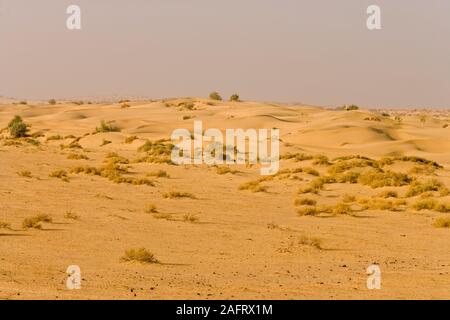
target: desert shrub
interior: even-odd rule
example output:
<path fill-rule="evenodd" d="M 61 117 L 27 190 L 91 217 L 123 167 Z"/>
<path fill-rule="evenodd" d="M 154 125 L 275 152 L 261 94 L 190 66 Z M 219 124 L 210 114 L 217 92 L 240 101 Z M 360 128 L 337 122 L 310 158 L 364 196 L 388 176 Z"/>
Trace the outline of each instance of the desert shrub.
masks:
<path fill-rule="evenodd" d="M 429 165 L 417 165 L 419 166 L 415 166 L 409 170 L 408 174 L 426 175 L 432 175 L 435 173 L 436 169 L 436 167 Z"/>
<path fill-rule="evenodd" d="M 327 170 L 329 174 L 334 175 L 340 174 L 352 169 L 357 168 L 363 168 L 367 167 L 378 168 L 378 165 L 376 161 L 368 158 L 358 157 L 354 156 L 337 158 L 337 162 L 331 165 Z"/>
<path fill-rule="evenodd" d="M 126 261 L 128 262 L 135 261 L 143 263 L 148 263 L 155 264 L 160 262 L 155 258 L 154 254 L 148 251 L 147 249 L 143 248 L 139 248 L 137 249 L 127 249 L 125 252 L 124 256 L 122 257 L 122 261 Z"/>
<path fill-rule="evenodd" d="M 4 222 L 0 221 L 0 229 L 9 229 L 11 228 L 9 223 Z"/>
<path fill-rule="evenodd" d="M 320 176 L 320 173 L 316 170 L 310 167 L 304 167 L 302 168 L 298 168 L 294 169 L 291 171 L 293 174 L 300 173 L 304 173 L 309 174 L 315 176 Z"/>
<path fill-rule="evenodd" d="M 32 176 L 31 172 L 27 170 L 22 170 L 24 171 L 17 172 L 18 175 L 22 177 L 31 178 Z"/>
<path fill-rule="evenodd" d="M 240 172 L 231 168 L 227 166 L 222 166 L 224 167 L 217 167 L 216 170 L 217 174 L 221 175 L 228 174 L 235 174 Z"/>
<path fill-rule="evenodd" d="M 358 181 L 359 176 L 362 175 L 358 172 L 350 171 L 342 174 L 336 175 L 336 181 L 340 183 L 347 183 L 356 184 Z"/>
<path fill-rule="evenodd" d="M 196 197 L 190 193 L 182 192 L 170 191 L 172 192 L 167 192 L 163 194 L 163 197 L 169 199 L 186 198 L 196 199 Z"/>
<path fill-rule="evenodd" d="M 103 138 L 101 145 L 99 146 L 104 146 L 112 143 L 112 141 L 104 139 Z"/>
<path fill-rule="evenodd" d="M 314 156 L 313 164 L 316 165 L 330 165 L 328 157 L 324 155 L 316 155 L 318 156 Z"/>
<path fill-rule="evenodd" d="M 403 173 L 399 173 L 390 171 L 386 171 L 376 170 L 372 169 L 372 170 L 366 172 L 360 175 L 358 179 L 358 183 L 369 186 L 373 188 L 378 188 L 388 186 L 401 186 L 409 184 L 413 180 L 409 176 Z"/>
<path fill-rule="evenodd" d="M 28 124 L 24 123 L 21 117 L 16 115 L 13 119 L 9 122 L 8 127 L 11 137 L 16 138 L 26 137 L 27 136 L 28 128 Z"/>
<path fill-rule="evenodd" d="M 121 108 L 123 109 L 132 107 L 129 105 L 131 104 L 126 103 L 122 103 L 124 104 L 121 104 Z"/>
<path fill-rule="evenodd" d="M 439 217 L 434 220 L 433 225 L 434 227 L 439 228 L 450 228 L 450 217 L 446 217 L 446 216 L 444 217 Z"/>
<path fill-rule="evenodd" d="M 313 156 L 302 153 L 286 153 L 279 158 L 283 160 L 288 160 L 292 159 L 297 162 L 309 160 L 313 159 Z"/>
<path fill-rule="evenodd" d="M 130 144 L 139 138 L 136 136 L 129 136 L 131 137 L 127 137 L 124 142 L 126 144 Z"/>
<path fill-rule="evenodd" d="M 433 209 L 436 211 L 446 213 L 450 212 L 450 204 L 448 203 L 437 203 L 434 207 Z"/>
<path fill-rule="evenodd" d="M 339 203 L 334 206 L 332 213 L 336 215 L 341 215 L 348 214 L 352 213 L 352 209 L 351 208 L 348 204 L 344 203 Z"/>
<path fill-rule="evenodd" d="M 82 146 L 77 142 L 79 141 L 75 140 L 73 141 L 67 145 L 65 145 L 61 144 L 60 147 L 61 150 L 68 149 L 82 149 Z"/>
<path fill-rule="evenodd" d="M 52 222 L 52 218 L 49 215 L 45 214 L 38 214 L 36 216 L 24 219 L 22 226 L 25 229 L 33 228 L 36 229 L 42 229 L 42 222 L 46 222 L 50 223 Z"/>
<path fill-rule="evenodd" d="M 435 179 L 431 179 L 424 182 L 417 181 L 417 180 L 412 183 L 409 188 L 406 194 L 407 197 L 411 197 L 415 196 L 431 191 L 439 191 L 444 188 L 443 184 L 439 181 Z"/>
<path fill-rule="evenodd" d="M 349 111 L 355 110 L 359 110 L 359 106 L 352 104 L 353 105 L 344 106 L 344 110 Z"/>
<path fill-rule="evenodd" d="M 170 176 L 166 171 L 162 170 L 156 170 L 158 171 L 151 172 L 146 175 L 148 176 L 162 178 L 170 178 Z"/>
<path fill-rule="evenodd" d="M 52 105 L 56 105 L 57 101 L 54 99 L 50 99 L 49 101 L 48 99 L 48 104 Z"/>
<path fill-rule="evenodd" d="M 418 211 L 423 210 L 433 210 L 437 205 L 438 204 L 436 200 L 431 198 L 427 199 L 422 199 L 415 202 L 412 206 L 412 208 Z"/>
<path fill-rule="evenodd" d="M 61 140 L 64 138 L 60 135 L 52 135 L 54 136 L 50 136 L 46 138 L 46 142 L 50 141 Z"/>
<path fill-rule="evenodd" d="M 112 132 L 119 132 L 120 130 L 121 129 L 111 124 L 109 124 L 103 120 L 102 120 L 100 124 L 100 127 L 97 127 L 96 130 L 97 133 Z"/>
<path fill-rule="evenodd" d="M 213 92 L 211 93 L 210 93 L 209 97 L 211 100 L 215 100 L 220 101 L 222 100 L 222 98 L 218 92 Z"/>
<path fill-rule="evenodd" d="M 163 140 L 159 140 L 154 142 L 147 140 L 142 146 L 138 148 L 139 153 L 140 152 L 146 152 L 150 155 L 160 156 L 161 155 L 171 155 L 172 150 L 173 146 L 172 144 L 165 144 Z"/>
<path fill-rule="evenodd" d="M 255 181 L 252 181 L 244 183 L 239 186 L 239 190 L 248 190 L 254 192 L 254 193 L 259 192 L 265 192 L 267 191 L 267 187 L 265 186 L 261 186 L 259 180 Z"/>
<path fill-rule="evenodd" d="M 64 181 L 69 181 L 69 179 L 66 171 L 64 170 L 55 170 L 49 174 L 49 177 L 56 178 L 58 178 Z"/>
<path fill-rule="evenodd" d="M 187 115 L 185 115 L 181 118 L 184 120 L 188 120 L 193 118 L 194 117 Z"/>
<path fill-rule="evenodd" d="M 145 212 L 148 213 L 158 213 L 158 211 L 156 205 L 152 204 L 148 204 L 145 208 Z"/>
<path fill-rule="evenodd" d="M 319 214 L 319 212 L 316 208 L 312 207 L 302 207 L 304 208 L 300 208 L 297 210 L 297 214 L 300 216 L 315 216 Z"/>
<path fill-rule="evenodd" d="M 378 195 L 378 197 L 385 198 L 396 198 L 398 197 L 398 193 L 396 191 L 390 190 L 386 190 L 382 192 Z"/>
<path fill-rule="evenodd" d="M 307 198 L 299 198 L 294 201 L 294 204 L 297 206 L 303 205 L 314 206 L 317 204 L 317 201 L 313 199 Z"/>
<path fill-rule="evenodd" d="M 394 203 L 390 200 L 382 199 L 372 199 L 368 204 L 368 208 L 374 210 L 383 210 L 394 211 L 395 207 Z"/>
<path fill-rule="evenodd" d="M 231 95 L 229 100 L 235 102 L 239 102 L 240 100 L 240 98 L 238 94 L 235 94 Z"/>
<path fill-rule="evenodd" d="M 313 247 L 317 249 L 322 249 L 323 240 L 317 237 L 302 235 L 300 238 L 298 243 L 301 245 L 305 245 Z"/>
<path fill-rule="evenodd" d="M 195 216 L 191 214 L 185 214 L 183 217 L 183 221 L 186 222 L 194 223 L 199 221 L 199 219 Z"/>
<path fill-rule="evenodd" d="M 443 168 L 440 164 L 434 161 L 419 157 L 415 156 L 395 156 L 393 157 L 385 157 L 379 160 L 378 163 L 381 166 L 388 165 L 392 165 L 395 161 L 410 162 L 419 164 L 432 166 L 439 169 Z"/>
<path fill-rule="evenodd" d="M 356 196 L 347 194 L 344 194 L 342 198 L 342 201 L 345 203 L 351 203 L 356 201 Z"/>
<path fill-rule="evenodd" d="M 67 159 L 72 160 L 89 160 L 89 159 L 86 155 L 82 154 L 80 154 L 72 153 L 68 155 Z"/>
<path fill-rule="evenodd" d="M 78 220 L 79 218 L 80 217 L 76 214 L 70 211 L 67 211 L 66 213 L 65 211 L 64 218 L 74 220 Z"/>

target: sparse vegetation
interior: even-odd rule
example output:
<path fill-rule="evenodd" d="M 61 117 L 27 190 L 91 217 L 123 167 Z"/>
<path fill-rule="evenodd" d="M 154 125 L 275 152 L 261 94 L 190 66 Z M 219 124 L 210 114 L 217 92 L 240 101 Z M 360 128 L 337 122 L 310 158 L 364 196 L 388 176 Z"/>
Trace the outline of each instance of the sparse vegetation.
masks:
<path fill-rule="evenodd" d="M 100 127 L 97 127 L 96 130 L 97 133 L 114 132 L 119 132 L 120 130 L 121 129 L 115 126 L 110 123 L 108 123 L 103 120 L 102 120 L 100 124 Z"/>
<path fill-rule="evenodd" d="M 42 229 L 42 222 L 52 223 L 52 219 L 49 215 L 45 214 L 38 214 L 36 216 L 24 219 L 22 226 L 24 229 L 28 229 L 32 228 L 37 229 Z"/>
<path fill-rule="evenodd" d="M 450 228 L 450 217 L 444 216 L 446 217 L 439 217 L 434 220 L 433 225 L 434 227 L 439 228 Z"/>
<path fill-rule="evenodd" d="M 304 205 L 311 206 L 315 206 L 317 203 L 317 201 L 313 199 L 309 198 L 298 198 L 300 199 L 296 199 L 294 203 L 297 206 Z"/>
<path fill-rule="evenodd" d="M 22 177 L 29 178 L 33 177 L 32 176 L 31 172 L 27 170 L 22 170 L 24 171 L 17 172 L 18 175 Z"/>
<path fill-rule="evenodd" d="M 138 137 L 136 136 L 129 136 L 131 137 L 127 137 L 124 142 L 126 144 L 130 144 L 134 142 L 134 141 L 138 139 Z"/>
<path fill-rule="evenodd" d="M 154 254 L 148 251 L 147 249 L 143 248 L 140 248 L 136 249 L 127 249 L 125 252 L 124 256 L 122 257 L 122 261 L 131 262 L 135 261 L 143 263 L 156 264 L 160 262 L 155 258 Z"/>
<path fill-rule="evenodd" d="M 49 174 L 49 177 L 56 178 L 60 179 L 65 182 L 69 182 L 69 178 L 66 171 L 64 170 L 55 170 Z"/>
<path fill-rule="evenodd" d="M 158 211 L 156 205 L 152 204 L 148 204 L 145 208 L 145 212 L 148 213 L 158 213 Z"/>
<path fill-rule="evenodd" d="M 248 190 L 255 193 L 258 192 L 265 192 L 267 191 L 267 187 L 265 186 L 261 186 L 260 183 L 262 181 L 258 180 L 256 181 L 250 181 L 240 185 L 239 188 L 239 190 Z"/>
<path fill-rule="evenodd" d="M 186 222 L 195 223 L 199 221 L 199 219 L 195 216 L 191 214 L 185 214 L 183 217 L 183 221 Z"/>
<path fill-rule="evenodd" d="M 323 241 L 323 240 L 317 237 L 315 237 L 307 235 L 302 235 L 300 238 L 298 243 L 301 245 L 304 245 L 313 247 L 317 249 L 322 249 Z"/>
<path fill-rule="evenodd" d="M 217 167 L 216 170 L 217 174 L 221 175 L 228 174 L 235 174 L 240 172 L 229 167 L 225 166 L 223 167 Z"/>
<path fill-rule="evenodd" d="M 315 216 L 319 214 L 319 211 L 314 207 L 302 207 L 304 208 L 300 208 L 297 210 L 297 214 L 300 216 Z"/>
<path fill-rule="evenodd" d="M 182 192 L 170 191 L 172 192 L 167 192 L 163 194 L 163 197 L 169 199 L 185 198 L 196 199 L 196 197 L 190 193 Z"/>
<path fill-rule="evenodd" d="M 240 102 L 240 98 L 238 94 L 234 94 L 232 95 L 231 95 L 229 100 L 233 102 Z"/>
<path fill-rule="evenodd" d="M 64 214 L 64 218 L 74 220 L 79 220 L 79 216 L 76 214 L 70 211 L 68 211 Z"/>
<path fill-rule="evenodd" d="M 164 178 L 170 178 L 170 176 L 166 171 L 162 170 L 158 170 L 153 172 L 147 173 L 147 176 L 153 177 Z"/>
<path fill-rule="evenodd" d="M 439 191 L 444 190 L 446 189 L 441 182 L 436 179 L 431 179 L 424 182 L 416 181 L 415 181 L 411 184 L 406 194 L 407 197 L 412 197 L 431 191 Z"/>
<path fill-rule="evenodd" d="M 218 92 L 212 92 L 211 94 L 210 92 L 209 98 L 212 100 L 221 101 L 222 99 L 222 98 Z"/>
<path fill-rule="evenodd" d="M 67 156 L 67 159 L 72 160 L 89 160 L 89 159 L 86 155 L 82 154 L 72 153 Z"/>
<path fill-rule="evenodd" d="M 10 230 L 11 228 L 9 223 L 4 222 L 0 221 L 0 229 L 6 229 Z"/>

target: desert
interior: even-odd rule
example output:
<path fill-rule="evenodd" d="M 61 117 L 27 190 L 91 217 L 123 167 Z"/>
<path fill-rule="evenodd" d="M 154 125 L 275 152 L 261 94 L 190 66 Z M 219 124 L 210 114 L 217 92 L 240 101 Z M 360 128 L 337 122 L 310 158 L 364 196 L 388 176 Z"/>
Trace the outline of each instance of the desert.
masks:
<path fill-rule="evenodd" d="M 369 109 L 353 106 L 335 109 L 309 105 L 195 98 L 171 98 L 112 101 L 20 101 L 1 99 L 0 111 L 0 299 L 449 299 L 450 293 L 450 109 Z M 280 159 L 279 170 L 275 175 L 261 176 L 259 164 L 226 164 L 215 166 L 196 164 L 175 165 L 171 160 L 173 131 L 182 128 L 193 131 L 195 120 L 202 121 L 204 130 L 215 127 L 224 132 L 233 128 L 279 130 Z M 367 286 L 367 267 L 377 264 L 381 271 L 381 290 L 369 290 Z M 81 286 L 77 291 L 67 288 L 67 268 L 74 265 L 81 269 Z"/>

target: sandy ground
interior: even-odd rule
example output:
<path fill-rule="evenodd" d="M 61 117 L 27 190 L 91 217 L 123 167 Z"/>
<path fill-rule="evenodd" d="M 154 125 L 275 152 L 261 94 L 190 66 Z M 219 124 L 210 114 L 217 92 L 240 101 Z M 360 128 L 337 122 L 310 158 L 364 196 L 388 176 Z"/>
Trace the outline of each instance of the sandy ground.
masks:
<path fill-rule="evenodd" d="M 0 128 L 4 128 L 16 113 L 32 126 L 29 133 L 39 137 L 27 139 L 10 139 L 4 130 L 0 142 L 0 221 L 10 226 L 0 230 L 0 299 L 373 299 L 450 299 L 450 229 L 432 226 L 435 219 L 450 214 L 429 210 L 415 210 L 411 206 L 421 196 L 407 197 L 399 210 L 361 209 L 355 201 L 352 214 L 321 214 L 317 216 L 298 216 L 295 199 L 306 197 L 316 200 L 318 205 L 335 205 L 346 194 L 371 199 L 384 190 L 396 190 L 402 199 L 409 186 L 374 188 L 363 184 L 329 183 L 317 194 L 298 195 L 298 190 L 317 177 L 304 173 L 282 175 L 260 182 L 267 190 L 260 192 L 239 189 L 244 183 L 261 178 L 258 166 L 230 166 L 236 173 L 219 174 L 214 166 L 177 166 L 165 163 L 132 162 L 145 153 L 137 150 L 147 140 L 168 139 L 175 128 L 192 128 L 194 119 L 201 120 L 206 128 L 279 128 L 281 132 L 281 154 L 296 153 L 327 156 L 330 160 L 340 156 L 359 155 L 379 160 L 383 157 L 404 155 L 421 157 L 438 162 L 444 168 L 409 175 L 422 180 L 434 178 L 450 189 L 450 126 L 450 112 L 446 111 L 429 111 L 424 122 L 420 121 L 420 111 L 397 111 L 387 116 L 371 111 L 338 111 L 306 106 L 290 106 L 247 102 L 233 103 L 193 99 L 194 111 L 177 105 L 187 100 L 129 102 L 130 107 L 123 108 L 118 104 L 0 104 Z M 152 179 L 154 185 L 119 184 L 100 176 L 71 173 L 75 166 L 100 166 L 111 151 L 130 160 L 128 177 Z M 150 250 L 161 263 L 122 262 L 125 250 L 142 247 Z M 315 164 L 313 160 L 282 159 L 280 170 L 312 166 L 323 177 L 331 165 Z M 366 268 L 372 264 L 379 264 L 382 274 L 382 290 L 368 290 Z M 68 265 L 79 265 L 82 273 L 82 289 L 68 290 L 66 284 Z M 54 220 L 42 223 L 42 229 L 23 228 L 23 219 L 46 213 Z M 391 171 L 408 172 L 418 164 L 405 161 L 396 161 L 389 166 Z M 103 119 L 120 128 L 120 132 L 93 133 Z M 164 194 L 171 191 L 190 192 L 195 198 L 164 198 Z M 68 181 L 48 176 L 56 170 L 66 170 Z M 429 197 L 448 204 L 450 197 L 433 192 Z M 170 177 L 146 177 L 157 170 L 164 170 Z M 320 249 L 306 243 L 304 239 L 321 239 Z M 67 157 L 72 153 L 85 155 L 88 159 L 74 160 Z M 146 213 L 147 204 L 154 204 L 158 213 Z M 60 148 L 78 140 L 80 148 Z M 129 136 L 138 136 L 131 144 L 123 142 Z M 78 219 L 67 218 L 67 212 L 77 215 Z M 59 140 L 46 139 L 56 135 L 63 137 Z"/>

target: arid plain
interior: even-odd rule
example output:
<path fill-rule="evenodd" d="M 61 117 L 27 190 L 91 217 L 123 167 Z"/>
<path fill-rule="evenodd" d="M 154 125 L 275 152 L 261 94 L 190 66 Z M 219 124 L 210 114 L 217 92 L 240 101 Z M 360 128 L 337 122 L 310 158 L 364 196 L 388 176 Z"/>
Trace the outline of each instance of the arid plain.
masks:
<path fill-rule="evenodd" d="M 450 110 L 334 110 L 311 106 L 219 101 L 192 98 L 104 103 L 15 103 L 4 101 L 0 106 L 0 167 L 0 299 L 389 299 L 450 299 Z M 192 130 L 194 120 L 202 120 L 205 128 L 280 128 L 281 169 L 275 176 L 261 177 L 258 165 L 237 165 L 210 167 L 205 165 L 177 166 L 170 163 L 170 135 L 177 127 Z M 379 265 L 382 273 L 382 290 L 368 290 L 366 268 L 373 264 Z M 66 285 L 68 265 L 80 265 L 82 277 L 81 290 L 69 290 Z M 29 125 L 28 136 L 12 138 L 7 126 L 17 114 Z"/>

